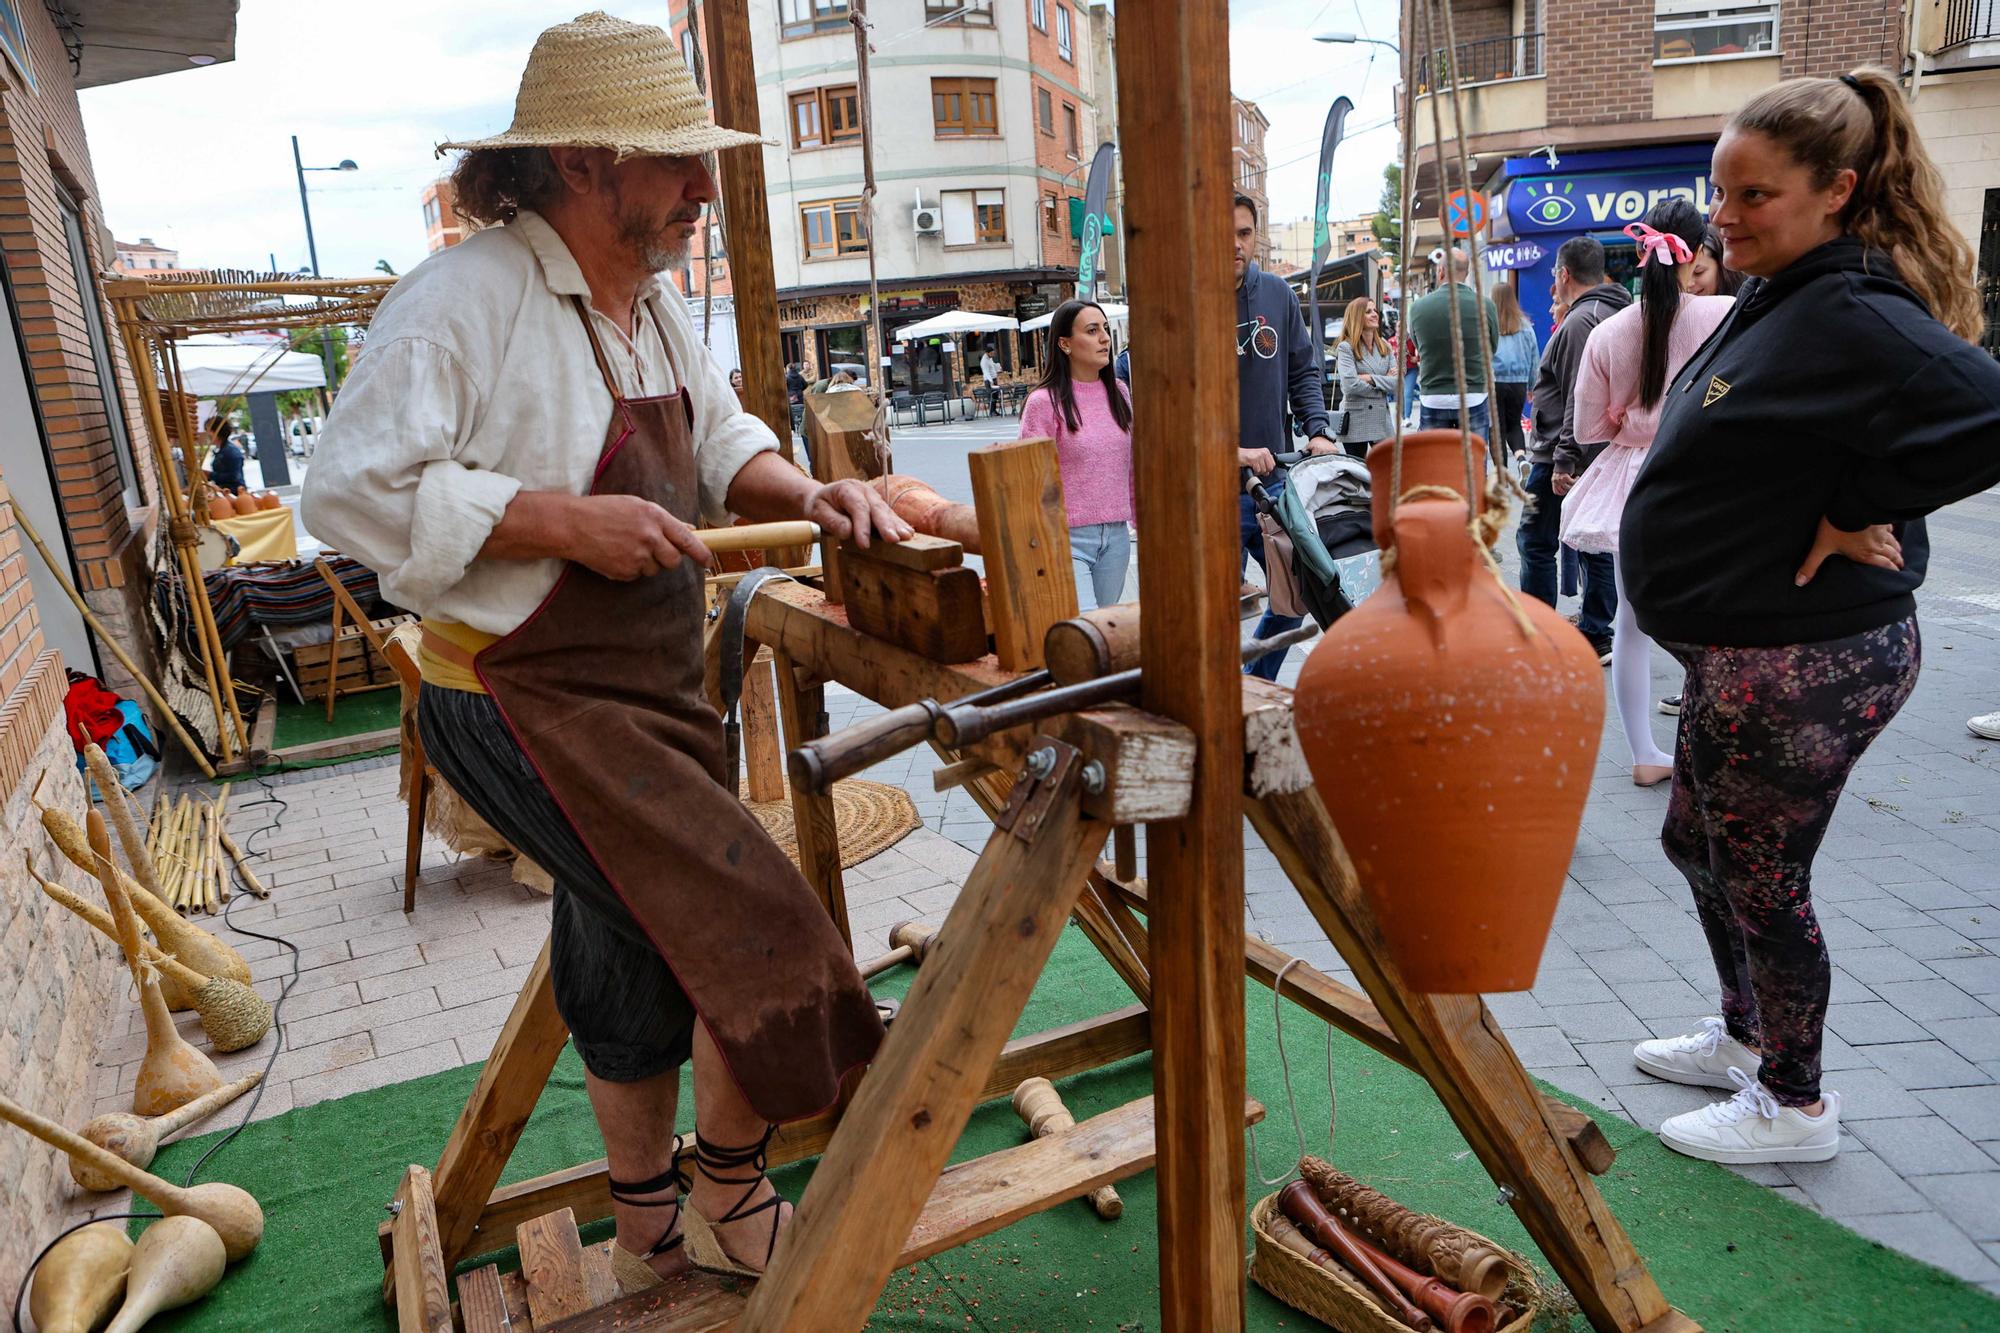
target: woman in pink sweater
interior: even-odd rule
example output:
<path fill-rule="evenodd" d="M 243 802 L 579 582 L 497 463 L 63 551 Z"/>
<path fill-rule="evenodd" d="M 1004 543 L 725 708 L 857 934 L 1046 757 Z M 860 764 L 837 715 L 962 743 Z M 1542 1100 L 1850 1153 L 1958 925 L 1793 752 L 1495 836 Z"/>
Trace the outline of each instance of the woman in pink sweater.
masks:
<path fill-rule="evenodd" d="M 1586 343 L 1572 400 L 1575 439 L 1585 446 L 1608 442 L 1563 500 L 1560 540 L 1580 551 L 1617 555 L 1620 523 L 1627 498 L 1656 433 L 1666 385 L 1728 315 L 1733 299 L 1688 294 L 1705 225 L 1692 203 L 1674 198 L 1653 207 L 1644 221 L 1626 229 L 1638 245 L 1641 273 L 1640 301 L 1617 312 L 1593 329 Z M 1672 777 L 1672 756 L 1658 746 L 1651 731 L 1651 640 L 1639 629 L 1620 580 L 1613 634 L 1612 682 L 1614 699 L 1630 745 L 1634 784 L 1649 787 Z"/>
<path fill-rule="evenodd" d="M 1020 438 L 1049 437 L 1056 441 L 1080 609 L 1122 602 L 1131 552 L 1130 522 L 1134 514 L 1130 401 L 1111 369 L 1111 339 L 1104 311 L 1094 303 L 1072 299 L 1055 310 L 1049 328 L 1052 351 L 1039 387 L 1027 399 L 1022 411 Z"/>

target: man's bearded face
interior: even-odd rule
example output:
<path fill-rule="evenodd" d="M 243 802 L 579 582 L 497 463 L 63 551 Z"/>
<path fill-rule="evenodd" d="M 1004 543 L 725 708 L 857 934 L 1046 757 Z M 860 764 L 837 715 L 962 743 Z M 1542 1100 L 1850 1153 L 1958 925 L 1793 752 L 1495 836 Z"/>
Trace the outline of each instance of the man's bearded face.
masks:
<path fill-rule="evenodd" d="M 706 200 L 714 197 L 713 181 L 700 158 L 634 158 L 613 168 L 609 181 L 609 200 L 619 243 L 647 272 L 658 272 L 686 264 Z"/>

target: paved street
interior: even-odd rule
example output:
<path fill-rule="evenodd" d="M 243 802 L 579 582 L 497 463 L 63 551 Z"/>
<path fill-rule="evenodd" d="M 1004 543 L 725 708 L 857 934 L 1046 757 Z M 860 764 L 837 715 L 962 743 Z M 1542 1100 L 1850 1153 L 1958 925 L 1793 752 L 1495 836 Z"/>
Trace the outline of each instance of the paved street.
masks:
<path fill-rule="evenodd" d="M 2000 1292 L 2000 961 L 1988 949 L 2000 933 L 2000 746 L 1971 738 L 1962 720 L 2000 704 L 2000 495 L 1989 493 L 1934 520 L 1935 567 L 1924 605 L 1927 664 L 1914 698 L 1856 772 L 1820 860 L 1815 895 L 1837 969 L 1827 1044 L 1828 1083 L 1846 1096 L 1846 1139 L 1839 1157 L 1821 1166 L 1747 1168 L 1744 1174 L 1857 1230 Z M 261 871 L 275 897 L 238 904 L 237 923 L 290 936 L 303 951 L 301 978 L 285 1007 L 287 1034 L 259 1116 L 485 1058 L 547 929 L 547 900 L 511 884 L 504 870 L 428 848 L 414 915 L 400 912 L 404 808 L 396 796 L 393 759 L 285 775 L 263 790 L 239 788 L 229 813 L 237 837 L 270 854 Z M 1524 1061 L 1542 1078 L 1646 1126 L 1707 1101 L 1705 1092 L 1657 1083 L 1630 1066 L 1634 1039 L 1683 1031 L 1715 1007 L 1714 977 L 1682 883 L 1656 845 L 1666 792 L 1631 787 L 1616 725 L 1606 737 L 1568 885 L 1534 991 L 1489 998 Z M 907 787 L 926 826 L 846 875 L 857 954 L 882 953 L 891 923 L 913 917 L 941 920 L 991 827 L 963 792 L 934 793 L 930 755 L 911 752 L 868 774 Z M 1245 826 L 1249 928 L 1345 980 L 1352 980 L 1268 853 Z M 1005 420 L 898 432 L 896 464 L 952 496 L 969 499 L 964 454 L 1010 432 Z M 122 1018 L 100 1053 L 96 1112 L 125 1106 L 143 1044 L 136 1017 Z M 274 942 L 240 940 L 264 991 L 275 998 L 290 961 Z M 874 706 L 837 687 L 828 700 L 836 727 L 866 715 Z M 261 1066 L 267 1046 L 220 1059 L 226 1073 Z M 1661 694 L 1674 688 L 1663 655 L 1654 677 Z M 1366 793 L 1341 792 L 1330 801 L 1366 801 Z M 1252 1089 L 1275 1106 L 1280 1089 Z M 276 833 L 252 832 L 282 816 Z"/>

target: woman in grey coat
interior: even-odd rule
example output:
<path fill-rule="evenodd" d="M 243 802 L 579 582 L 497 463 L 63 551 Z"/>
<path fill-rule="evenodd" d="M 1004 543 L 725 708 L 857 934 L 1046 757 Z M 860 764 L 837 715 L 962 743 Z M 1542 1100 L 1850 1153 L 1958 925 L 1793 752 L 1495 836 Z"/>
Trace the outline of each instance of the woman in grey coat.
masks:
<path fill-rule="evenodd" d="M 1391 435 L 1396 376 L 1392 349 L 1380 332 L 1380 313 L 1371 299 L 1359 296 L 1347 305 L 1336 355 L 1345 425 L 1337 435 L 1349 455 L 1363 459 L 1372 444 Z"/>

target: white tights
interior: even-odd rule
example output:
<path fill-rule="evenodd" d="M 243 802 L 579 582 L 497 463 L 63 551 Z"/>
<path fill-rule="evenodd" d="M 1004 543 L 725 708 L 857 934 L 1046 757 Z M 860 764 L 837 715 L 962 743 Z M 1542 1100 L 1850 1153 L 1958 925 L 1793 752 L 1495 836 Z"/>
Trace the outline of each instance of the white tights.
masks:
<path fill-rule="evenodd" d="M 1651 727 L 1653 700 L 1651 677 L 1652 640 L 1640 630 L 1623 585 L 1622 574 L 1614 560 L 1614 579 L 1619 602 L 1613 628 L 1613 659 L 1611 667 L 1613 695 L 1631 751 L 1633 764 L 1672 767 L 1673 758 L 1657 746 Z"/>

